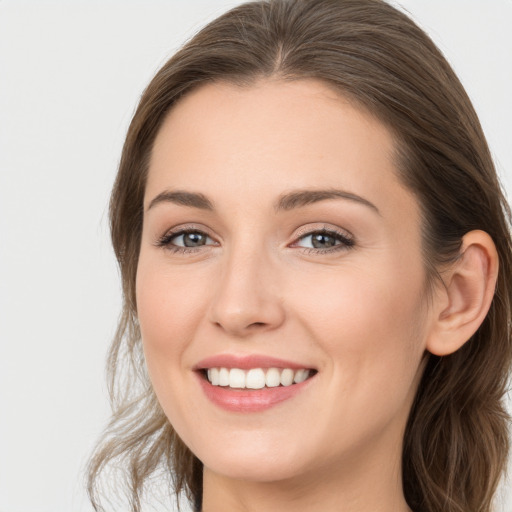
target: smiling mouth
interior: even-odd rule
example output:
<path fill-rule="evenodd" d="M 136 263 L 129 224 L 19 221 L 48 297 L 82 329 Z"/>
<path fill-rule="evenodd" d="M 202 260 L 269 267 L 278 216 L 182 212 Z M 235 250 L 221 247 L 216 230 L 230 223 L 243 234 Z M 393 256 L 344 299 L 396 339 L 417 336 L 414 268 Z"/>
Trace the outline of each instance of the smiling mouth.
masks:
<path fill-rule="evenodd" d="M 253 368 L 246 370 L 238 368 L 214 367 L 202 370 L 203 375 L 211 385 L 233 389 L 258 389 L 282 387 L 289 387 L 303 382 L 313 376 L 318 371 L 311 369 L 271 368 Z"/>

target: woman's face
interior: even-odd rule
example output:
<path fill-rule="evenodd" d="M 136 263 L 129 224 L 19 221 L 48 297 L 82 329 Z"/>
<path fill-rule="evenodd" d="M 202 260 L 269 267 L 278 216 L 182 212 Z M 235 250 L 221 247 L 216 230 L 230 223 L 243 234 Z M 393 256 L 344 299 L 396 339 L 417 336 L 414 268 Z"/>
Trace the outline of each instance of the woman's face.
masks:
<path fill-rule="evenodd" d="M 336 471 L 354 472 L 393 466 L 399 474 L 402 434 L 419 379 L 430 319 L 425 303 L 425 272 L 422 264 L 419 204 L 397 179 L 392 136 L 385 126 L 318 81 L 264 81 L 244 88 L 222 83 L 204 85 L 181 100 L 167 117 L 155 141 L 145 195 L 143 232 L 137 276 L 137 307 L 147 365 L 155 392 L 175 431 L 211 473 L 261 482 Z"/>

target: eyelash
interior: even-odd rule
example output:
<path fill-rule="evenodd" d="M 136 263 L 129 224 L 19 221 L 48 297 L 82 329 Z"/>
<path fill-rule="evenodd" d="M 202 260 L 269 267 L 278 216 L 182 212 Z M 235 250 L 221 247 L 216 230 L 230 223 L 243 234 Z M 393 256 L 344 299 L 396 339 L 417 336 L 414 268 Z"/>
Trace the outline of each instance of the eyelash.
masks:
<path fill-rule="evenodd" d="M 303 247 L 301 252 L 305 254 L 320 254 L 333 253 L 338 251 L 351 249 L 355 243 L 352 237 L 343 232 L 325 227 L 323 228 L 304 232 L 299 234 L 296 243 L 302 239 L 314 235 L 325 235 L 333 238 L 340 243 L 328 249 L 323 249 L 308 247 Z M 172 245 L 171 241 L 179 236 L 194 233 L 210 237 L 207 233 L 198 229 L 182 229 L 177 231 L 167 233 L 157 240 L 156 245 L 177 254 L 185 254 L 194 253 L 206 246 L 190 247 L 184 247 Z"/>

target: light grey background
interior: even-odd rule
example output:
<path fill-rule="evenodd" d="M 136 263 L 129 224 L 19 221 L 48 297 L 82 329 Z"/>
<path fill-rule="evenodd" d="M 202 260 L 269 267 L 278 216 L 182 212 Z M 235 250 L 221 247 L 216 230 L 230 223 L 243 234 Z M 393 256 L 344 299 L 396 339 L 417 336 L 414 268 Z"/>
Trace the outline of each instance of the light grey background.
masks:
<path fill-rule="evenodd" d="M 46 1 L 0 0 L 0 512 L 90 512 L 82 489 L 81 468 L 108 415 L 103 369 L 107 346 L 114 331 L 120 304 L 119 278 L 108 239 L 107 203 L 125 131 L 143 87 L 166 58 L 202 25 L 239 1 L 232 0 Z M 512 197 L 512 0 L 403 0 L 399 3 L 428 31 L 452 63 L 476 106 L 505 186 Z M 504 488 L 499 512 L 512 510 L 511 491 Z"/>

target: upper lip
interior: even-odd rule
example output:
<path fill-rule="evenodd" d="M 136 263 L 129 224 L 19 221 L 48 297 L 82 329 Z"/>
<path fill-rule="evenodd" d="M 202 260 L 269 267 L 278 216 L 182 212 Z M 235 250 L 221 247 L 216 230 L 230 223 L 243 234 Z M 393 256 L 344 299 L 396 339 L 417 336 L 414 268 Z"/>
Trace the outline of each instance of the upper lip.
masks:
<path fill-rule="evenodd" d="M 222 368 L 220 367 L 231 368 L 247 369 L 256 368 L 288 368 L 296 370 L 301 369 L 314 369 L 309 365 L 295 362 L 259 354 L 244 355 L 228 354 L 219 354 L 205 358 L 194 366 L 194 370 L 202 370 L 210 368 Z"/>

